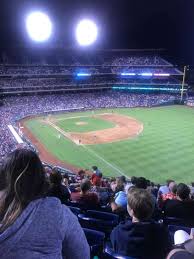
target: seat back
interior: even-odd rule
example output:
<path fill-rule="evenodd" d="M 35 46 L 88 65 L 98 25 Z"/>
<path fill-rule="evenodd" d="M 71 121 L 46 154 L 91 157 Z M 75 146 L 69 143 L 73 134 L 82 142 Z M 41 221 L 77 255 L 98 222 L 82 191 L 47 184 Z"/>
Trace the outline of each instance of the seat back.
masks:
<path fill-rule="evenodd" d="M 80 223 L 83 228 L 87 228 L 92 229 L 103 232 L 106 234 L 107 237 L 111 232 L 112 230 L 116 225 L 116 222 L 114 221 L 95 218 L 88 216 L 87 212 L 85 215 L 85 213 L 83 214 L 79 214 L 78 217 Z"/>
<path fill-rule="evenodd" d="M 115 214 L 111 213 L 98 211 L 92 210 L 88 210 L 86 213 L 86 215 L 93 218 L 100 219 L 106 221 L 112 221 L 113 224 L 117 225 L 119 222 L 119 216 Z"/>
<path fill-rule="evenodd" d="M 89 229 L 83 228 L 86 238 L 90 247 L 91 255 L 91 257 L 98 255 L 98 256 L 102 255 L 104 246 L 105 234 L 102 232 Z"/>
<path fill-rule="evenodd" d="M 164 221 L 164 224 L 168 226 L 169 225 L 176 225 L 185 226 L 185 224 L 183 220 L 183 219 L 172 217 L 165 217 L 163 221 Z"/>
<path fill-rule="evenodd" d="M 79 216 L 77 215 L 81 213 L 81 209 L 76 207 L 68 206 L 68 207 L 74 215 Z"/>

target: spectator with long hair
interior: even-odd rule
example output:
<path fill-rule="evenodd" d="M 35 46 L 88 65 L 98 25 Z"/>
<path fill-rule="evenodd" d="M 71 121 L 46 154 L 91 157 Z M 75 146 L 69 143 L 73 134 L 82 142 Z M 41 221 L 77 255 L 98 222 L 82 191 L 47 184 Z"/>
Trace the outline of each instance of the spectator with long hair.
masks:
<path fill-rule="evenodd" d="M 54 258 L 74 258 L 78 259 L 89 258 L 89 248 L 84 234 L 76 218 L 58 199 L 51 197 L 46 197 L 48 185 L 44 168 L 37 154 L 30 150 L 24 149 L 19 149 L 9 154 L 4 163 L 5 177 L 5 190 L 0 202 L 0 255 L 1 259 L 23 258 L 27 259 Z"/>

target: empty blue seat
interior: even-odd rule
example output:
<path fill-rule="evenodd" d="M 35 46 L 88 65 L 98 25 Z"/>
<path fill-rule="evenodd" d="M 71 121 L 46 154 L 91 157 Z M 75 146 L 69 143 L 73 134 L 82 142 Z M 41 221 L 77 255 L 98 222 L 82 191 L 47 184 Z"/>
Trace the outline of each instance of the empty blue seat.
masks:
<path fill-rule="evenodd" d="M 92 210 L 89 210 L 86 212 L 87 216 L 92 217 L 94 218 L 103 220 L 107 221 L 111 221 L 113 225 L 114 223 L 116 226 L 119 222 L 119 216 L 115 214 L 107 212 L 104 212 Z"/>
<path fill-rule="evenodd" d="M 106 235 L 102 232 L 93 230 L 84 228 L 84 230 L 83 228 L 87 240 L 90 247 L 91 253 L 91 257 L 95 256 L 96 255 L 101 256 L 103 252 L 105 236 Z"/>
<path fill-rule="evenodd" d="M 71 211 L 71 212 L 77 216 L 79 216 L 77 215 L 81 213 L 81 209 L 76 207 L 68 206 L 68 207 Z"/>
<path fill-rule="evenodd" d="M 82 227 L 96 230 L 104 232 L 107 236 L 111 233 L 112 229 L 118 224 L 119 218 L 118 216 L 111 213 L 107 213 L 96 211 L 87 211 L 87 212 L 83 214 L 79 214 L 78 217 L 80 223 Z"/>
<path fill-rule="evenodd" d="M 174 243 L 174 235 L 177 230 L 183 230 L 189 234 L 190 234 L 191 228 L 186 227 L 182 226 L 174 225 L 169 225 L 168 228 L 170 238 L 172 246 Z"/>

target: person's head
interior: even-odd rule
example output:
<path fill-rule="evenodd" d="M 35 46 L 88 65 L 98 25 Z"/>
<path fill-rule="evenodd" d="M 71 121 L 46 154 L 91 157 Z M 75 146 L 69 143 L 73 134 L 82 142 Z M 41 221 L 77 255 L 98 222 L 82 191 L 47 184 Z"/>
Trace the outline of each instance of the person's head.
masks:
<path fill-rule="evenodd" d="M 94 172 L 98 170 L 98 167 L 96 166 L 92 166 L 92 169 Z"/>
<path fill-rule="evenodd" d="M 177 185 L 175 185 L 177 184 L 173 185 L 171 193 L 172 192 L 175 196 L 177 192 Z"/>
<path fill-rule="evenodd" d="M 140 177 L 136 179 L 135 187 L 138 188 L 142 189 L 146 189 L 147 187 L 147 181 L 144 177 Z"/>
<path fill-rule="evenodd" d="M 130 216 L 131 216 L 133 221 L 135 220 L 138 221 L 145 221 L 150 219 L 154 211 L 155 204 L 152 196 L 147 190 L 143 189 L 135 188 L 131 188 L 128 192 L 128 212 Z"/>
<path fill-rule="evenodd" d="M 84 170 L 80 170 L 79 169 L 78 174 L 81 179 L 84 178 L 85 174 L 85 171 Z"/>
<path fill-rule="evenodd" d="M 166 184 L 169 188 L 169 186 L 173 181 L 174 183 L 174 180 L 168 179 L 166 182 Z"/>
<path fill-rule="evenodd" d="M 170 190 L 171 194 L 174 187 L 175 185 L 176 187 L 176 183 L 173 181 L 170 182 L 168 188 L 169 186 L 169 192 Z"/>
<path fill-rule="evenodd" d="M 47 190 L 48 185 L 46 179 L 46 174 L 43 166 L 37 154 L 29 149 L 17 149 L 8 155 L 4 162 L 5 182 L 5 194 L 0 201 L 0 216 L 1 224 L 0 231 L 2 231 L 12 224 L 15 220 L 21 213 L 26 206 L 32 201 L 38 198 L 43 197 Z"/>
<path fill-rule="evenodd" d="M 87 193 L 91 188 L 91 184 L 90 180 L 86 179 L 84 180 L 82 180 L 80 187 L 81 188 L 81 192 L 83 193 Z"/>
<path fill-rule="evenodd" d="M 126 177 L 125 176 L 121 176 L 120 178 L 123 184 L 124 183 L 125 185 L 126 181 Z"/>
<path fill-rule="evenodd" d="M 134 186 L 136 183 L 137 177 L 133 176 L 131 178 L 131 182 Z"/>
<path fill-rule="evenodd" d="M 191 182 L 191 186 L 194 187 L 194 182 Z"/>
<path fill-rule="evenodd" d="M 50 179 L 50 183 L 54 185 L 61 185 L 63 178 L 61 174 L 62 173 L 57 172 L 53 172 L 52 174 L 51 172 L 49 179 Z"/>
<path fill-rule="evenodd" d="M 177 198 L 178 198 L 183 201 L 184 200 L 185 200 L 189 199 L 190 195 L 190 189 L 186 184 L 182 183 L 181 183 L 177 185 L 177 193 L 176 191 Z"/>

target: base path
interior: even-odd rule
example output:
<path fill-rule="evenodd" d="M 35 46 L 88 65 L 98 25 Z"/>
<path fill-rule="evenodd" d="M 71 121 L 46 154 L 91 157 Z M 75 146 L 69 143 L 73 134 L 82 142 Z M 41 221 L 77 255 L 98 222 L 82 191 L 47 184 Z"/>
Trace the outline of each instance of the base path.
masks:
<path fill-rule="evenodd" d="M 117 125 L 115 127 L 102 130 L 87 132 L 83 133 L 69 132 L 69 136 L 68 137 L 72 139 L 72 141 L 76 143 L 80 142 L 82 145 L 95 144 L 99 144 L 116 142 L 136 137 L 138 135 L 143 131 L 143 124 L 135 119 L 130 117 L 118 114 L 104 114 L 102 115 L 95 115 L 96 118 L 99 118 L 107 121 L 112 122 Z"/>

